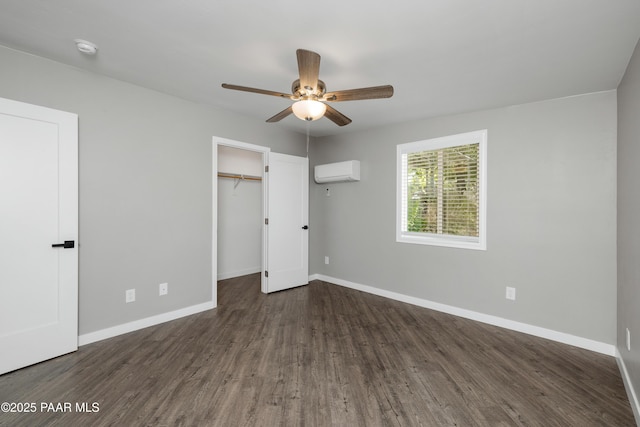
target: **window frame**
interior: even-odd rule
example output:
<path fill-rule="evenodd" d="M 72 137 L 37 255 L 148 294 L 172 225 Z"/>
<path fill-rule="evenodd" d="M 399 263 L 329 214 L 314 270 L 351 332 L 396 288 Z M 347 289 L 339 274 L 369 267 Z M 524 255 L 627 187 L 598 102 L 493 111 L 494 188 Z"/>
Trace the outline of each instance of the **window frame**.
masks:
<path fill-rule="evenodd" d="M 396 172 L 396 242 L 478 250 L 486 250 L 487 175 L 487 129 L 412 142 L 397 145 Z M 478 222 L 478 237 L 449 235 L 432 233 L 410 232 L 402 230 L 403 219 L 406 219 L 406 211 L 403 211 L 403 205 L 408 206 L 403 197 L 406 192 L 406 186 L 402 179 L 404 166 L 403 155 L 425 151 L 432 151 L 440 149 L 479 143 L 478 163 L 478 183 L 479 199 Z"/>

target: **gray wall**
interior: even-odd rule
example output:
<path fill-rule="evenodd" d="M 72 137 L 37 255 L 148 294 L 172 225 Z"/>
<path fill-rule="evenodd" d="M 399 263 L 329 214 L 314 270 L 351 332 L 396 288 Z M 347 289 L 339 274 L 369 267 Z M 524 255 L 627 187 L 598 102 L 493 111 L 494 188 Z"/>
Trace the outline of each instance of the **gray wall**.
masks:
<path fill-rule="evenodd" d="M 79 278 L 79 332 L 83 334 L 209 301 L 212 287 L 212 136 L 219 136 L 255 144 L 271 146 L 274 151 L 297 155 L 306 154 L 305 136 L 283 131 L 278 127 L 66 66 L 41 58 L 0 47 L 0 97 L 26 102 L 79 114 L 79 202 L 80 206 L 79 243 L 80 271 Z M 125 289 L 136 288 L 137 302 L 125 305 Z M 158 283 L 169 282 L 169 296 L 158 298 Z"/>
<path fill-rule="evenodd" d="M 218 178 L 218 228 L 217 275 L 219 280 L 240 276 L 261 271 L 262 261 L 262 230 L 264 219 L 262 203 L 262 182 L 246 180 L 238 182 L 236 187 L 236 180 L 227 178 Z"/>
<path fill-rule="evenodd" d="M 638 224 L 640 217 L 640 192 L 638 188 L 640 181 L 638 177 L 640 158 L 640 42 L 636 48 L 624 77 L 618 88 L 618 330 L 618 348 L 627 370 L 636 393 L 640 392 L 640 228 Z M 631 352 L 626 350 L 626 327 L 631 331 Z"/>
<path fill-rule="evenodd" d="M 616 341 L 616 92 L 599 93 L 406 123 L 365 132 L 349 133 L 313 140 L 310 157 L 312 165 L 353 159 L 361 161 L 362 180 L 356 183 L 312 184 L 310 193 L 311 231 L 310 268 L 311 272 L 566 333 L 613 345 Z M 396 165 L 396 144 L 487 128 L 488 132 L 488 217 L 487 252 L 408 244 L 395 242 Z M 505 286 L 517 288 L 517 301 L 505 300 Z M 330 256 L 330 265 L 324 265 L 324 256 Z M 331 196 L 326 198 L 325 188 L 330 188 Z"/>

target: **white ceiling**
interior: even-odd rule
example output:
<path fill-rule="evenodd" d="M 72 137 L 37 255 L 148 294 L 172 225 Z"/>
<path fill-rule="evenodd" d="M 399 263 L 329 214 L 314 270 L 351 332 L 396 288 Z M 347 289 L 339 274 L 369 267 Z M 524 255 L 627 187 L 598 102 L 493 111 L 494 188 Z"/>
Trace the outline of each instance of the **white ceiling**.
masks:
<path fill-rule="evenodd" d="M 311 134 L 319 137 L 416 119 L 612 89 L 618 86 L 640 34 L 640 0 L 400 0 L 375 2 L 370 0 L 269 0 L 1 0 L 0 5 L 0 44 L 191 100 L 231 110 L 262 121 L 290 105 L 287 99 L 221 89 L 222 82 L 288 93 L 297 75 L 296 48 L 317 51 L 322 57 L 320 76 L 329 91 L 392 84 L 396 93 L 389 99 L 344 102 L 331 104 L 353 120 L 352 124 L 341 128 L 324 118 L 310 124 Z M 100 47 L 97 57 L 85 57 L 75 49 L 74 38 L 90 40 Z M 307 124 L 291 116 L 274 125 L 306 133 Z"/>

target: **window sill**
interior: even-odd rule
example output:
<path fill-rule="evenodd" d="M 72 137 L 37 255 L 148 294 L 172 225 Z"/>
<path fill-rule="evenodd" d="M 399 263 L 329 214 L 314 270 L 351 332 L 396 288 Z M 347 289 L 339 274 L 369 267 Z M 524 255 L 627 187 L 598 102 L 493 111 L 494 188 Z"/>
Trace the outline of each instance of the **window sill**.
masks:
<path fill-rule="evenodd" d="M 402 233 L 396 236 L 396 241 L 400 243 L 418 244 L 425 245 L 477 250 L 486 250 L 486 243 L 483 239 L 477 238 L 463 237 L 448 235 L 444 236 L 432 234 L 420 233 Z"/>

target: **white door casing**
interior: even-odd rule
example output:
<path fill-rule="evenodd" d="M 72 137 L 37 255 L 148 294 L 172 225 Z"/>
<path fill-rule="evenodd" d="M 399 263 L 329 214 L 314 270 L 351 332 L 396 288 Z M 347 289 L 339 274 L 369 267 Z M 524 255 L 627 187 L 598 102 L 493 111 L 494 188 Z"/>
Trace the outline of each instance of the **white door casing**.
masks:
<path fill-rule="evenodd" d="M 309 183 L 307 158 L 275 153 L 269 153 L 268 192 L 267 258 L 267 266 L 268 276 L 266 292 L 273 292 L 308 284 L 308 197 Z"/>
<path fill-rule="evenodd" d="M 218 179 L 218 147 L 223 146 L 256 152 L 262 154 L 263 164 L 263 170 L 267 163 L 267 157 L 271 148 L 214 136 L 212 144 L 212 154 L 213 156 L 212 169 L 213 174 L 212 179 L 212 210 L 213 214 L 212 235 L 212 298 L 213 306 L 217 307 L 217 284 L 218 268 L 217 264 L 218 254 L 218 187 L 216 184 Z M 264 272 L 266 264 L 267 253 L 266 238 L 266 227 L 263 226 L 262 231 L 261 253 L 262 251 L 261 270 Z M 262 188 L 262 214 L 266 217 L 267 213 L 266 202 L 266 195 L 267 191 L 266 180 L 263 175 Z M 266 279 L 263 273 L 261 276 L 261 290 L 266 289 Z M 223 172 L 234 172 L 232 171 L 220 171 Z"/>
<path fill-rule="evenodd" d="M 0 349 L 0 374 L 77 350 L 78 340 L 78 117 L 74 114 L 0 98 Z M 74 248 L 51 247 L 65 241 L 74 241 Z"/>

